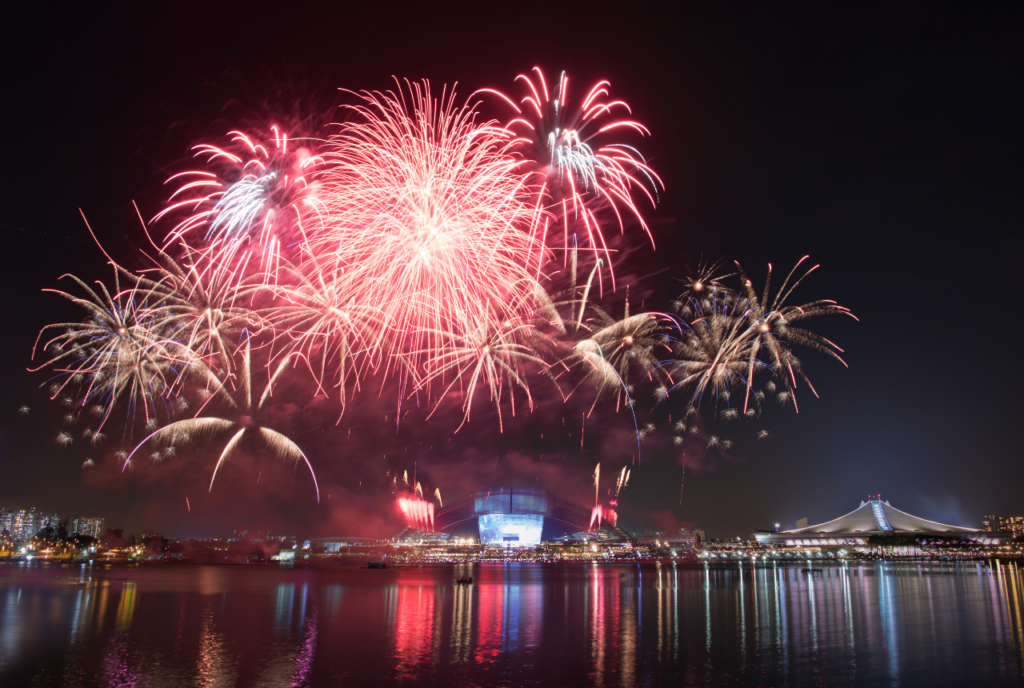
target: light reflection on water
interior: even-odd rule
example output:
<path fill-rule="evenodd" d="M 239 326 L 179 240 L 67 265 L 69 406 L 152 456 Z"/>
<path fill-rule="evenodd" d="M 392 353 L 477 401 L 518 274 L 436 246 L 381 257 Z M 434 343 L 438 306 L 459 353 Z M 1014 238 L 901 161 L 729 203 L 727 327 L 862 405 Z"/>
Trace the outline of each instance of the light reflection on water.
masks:
<path fill-rule="evenodd" d="M 1024 683 L 1024 580 L 1019 566 L 905 564 L 829 566 L 812 575 L 794 566 L 735 564 L 704 567 L 568 566 L 518 565 L 388 570 L 165 566 L 105 569 L 31 564 L 0 566 L 0 686 L 305 686 L 391 682 L 406 685 L 590 685 L 600 687 L 646 685 L 802 685 L 814 682 L 841 685 L 1018 685 Z M 455 577 L 474 575 L 474 585 L 455 585 Z"/>

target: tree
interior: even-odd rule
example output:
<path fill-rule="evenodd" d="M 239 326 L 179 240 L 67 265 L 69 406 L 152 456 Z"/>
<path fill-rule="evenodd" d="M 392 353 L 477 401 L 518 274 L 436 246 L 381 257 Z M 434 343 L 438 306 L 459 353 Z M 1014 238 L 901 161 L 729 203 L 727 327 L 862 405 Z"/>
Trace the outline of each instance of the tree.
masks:
<path fill-rule="evenodd" d="M 123 529 L 118 528 L 116 529 L 107 529 L 101 537 L 102 546 L 108 549 L 115 549 L 127 547 L 133 544 L 133 539 L 124 536 Z"/>

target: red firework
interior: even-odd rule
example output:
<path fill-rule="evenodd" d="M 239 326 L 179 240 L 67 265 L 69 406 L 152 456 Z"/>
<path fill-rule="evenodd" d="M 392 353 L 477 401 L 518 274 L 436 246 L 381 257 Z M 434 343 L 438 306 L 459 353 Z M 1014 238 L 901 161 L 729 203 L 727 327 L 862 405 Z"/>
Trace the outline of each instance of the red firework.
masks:
<path fill-rule="evenodd" d="M 398 498 L 397 503 L 400 510 L 405 518 L 408 527 L 415 528 L 419 530 L 430 532 L 434 532 L 434 504 L 423 499 L 417 496 L 406 496 Z"/>
<path fill-rule="evenodd" d="M 328 217 L 309 238 L 309 250 L 319 266 L 340 282 L 337 290 L 353 302 L 378 309 L 391 347 L 391 365 L 401 363 L 414 370 L 449 346 L 450 332 L 460 336 L 476 331 L 482 323 L 499 323 L 530 313 L 542 256 L 542 213 L 528 203 L 532 193 L 510 149 L 513 143 L 507 131 L 490 123 L 480 123 L 472 106 L 456 104 L 454 92 L 432 97 L 428 83 L 409 83 L 397 92 L 359 93 L 360 103 L 350 107 L 356 121 L 344 124 L 328 143 L 321 195 Z"/>
<path fill-rule="evenodd" d="M 320 206 L 310 176 L 324 162 L 301 140 L 291 139 L 287 133 L 275 126 L 270 126 L 271 137 L 266 141 L 238 130 L 229 132 L 230 141 L 224 146 L 201 144 L 193 147 L 195 157 L 205 162 L 205 168 L 185 171 L 171 177 L 165 182 L 181 184 L 169 197 L 169 205 L 154 218 L 186 213 L 167 234 L 167 244 L 201 232 L 205 241 L 222 252 L 243 257 L 259 256 L 259 271 L 272 278 L 280 268 L 281 248 L 297 238 L 302 228 L 302 217 L 308 213 L 316 214 Z"/>
<path fill-rule="evenodd" d="M 609 81 L 601 80 L 577 97 L 570 97 L 569 78 L 564 71 L 551 91 L 541 69 L 534 66 L 532 75 L 520 75 L 515 78 L 525 86 L 519 103 L 498 90 L 484 89 L 480 91 L 496 95 L 514 109 L 516 116 L 506 126 L 517 135 L 515 151 L 523 157 L 532 183 L 538 190 L 537 203 L 549 211 L 562 226 L 562 247 L 566 252 L 577 243 L 590 249 L 609 264 L 611 256 L 602 228 L 608 221 L 600 217 L 603 210 L 612 217 L 622 232 L 624 225 L 623 212 L 634 216 L 653 243 L 653 238 L 634 198 L 637 193 L 655 205 L 654 193 L 663 183 L 636 148 L 624 143 L 607 141 L 607 137 L 625 130 L 648 136 L 648 130 L 631 116 L 631 111 L 626 101 L 609 99 Z"/>

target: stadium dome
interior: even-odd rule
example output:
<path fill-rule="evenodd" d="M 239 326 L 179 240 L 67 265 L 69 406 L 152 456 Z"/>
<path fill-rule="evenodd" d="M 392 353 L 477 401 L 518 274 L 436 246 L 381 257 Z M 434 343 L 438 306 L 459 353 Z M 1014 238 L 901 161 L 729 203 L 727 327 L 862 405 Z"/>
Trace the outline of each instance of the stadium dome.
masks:
<path fill-rule="evenodd" d="M 898 535 L 909 535 L 917 537 L 957 538 L 985 545 L 999 544 L 999 538 L 988 537 L 986 533 L 977 529 L 940 523 L 909 514 L 894 507 L 877 495 L 862 502 L 857 509 L 836 519 L 823 523 L 785 531 L 758 531 L 754 537 L 762 544 L 793 546 L 832 546 L 867 545 L 871 536 Z"/>
<path fill-rule="evenodd" d="M 619 528 L 603 523 L 600 527 L 591 532 L 591 509 L 555 498 L 552 494 L 541 488 L 521 486 L 501 486 L 477 492 L 467 497 L 447 504 L 435 513 L 435 529 L 449 537 L 478 539 L 482 544 L 496 544 L 508 546 L 534 546 L 543 541 L 574 536 L 605 540 L 626 540 L 629 536 Z"/>

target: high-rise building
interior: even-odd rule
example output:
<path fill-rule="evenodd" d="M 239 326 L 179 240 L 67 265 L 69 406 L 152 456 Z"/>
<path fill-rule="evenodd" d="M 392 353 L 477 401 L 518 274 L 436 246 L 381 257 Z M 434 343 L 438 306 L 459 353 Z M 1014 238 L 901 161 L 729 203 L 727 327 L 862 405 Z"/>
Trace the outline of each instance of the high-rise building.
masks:
<path fill-rule="evenodd" d="M 0 535 L 3 531 L 7 531 L 10 535 L 12 532 L 12 518 L 13 514 L 5 508 L 0 508 Z"/>
<path fill-rule="evenodd" d="M 37 519 L 36 532 L 40 531 L 46 528 L 51 527 L 56 534 L 62 517 L 58 514 L 38 514 Z"/>
<path fill-rule="evenodd" d="M 983 525 L 986 531 L 993 532 L 1007 532 L 1012 533 L 1014 537 L 1024 536 L 1024 516 L 1006 516 L 988 515 L 983 517 Z"/>
<path fill-rule="evenodd" d="M 80 535 L 91 537 L 98 540 L 102 535 L 105 529 L 105 519 L 97 517 L 79 517 L 72 520 L 69 529 L 69 536 Z"/>
<path fill-rule="evenodd" d="M 38 520 L 39 516 L 34 507 L 29 509 L 16 511 L 11 514 L 11 525 L 10 532 L 12 537 L 16 540 L 24 541 L 32 538 L 38 530 Z"/>

